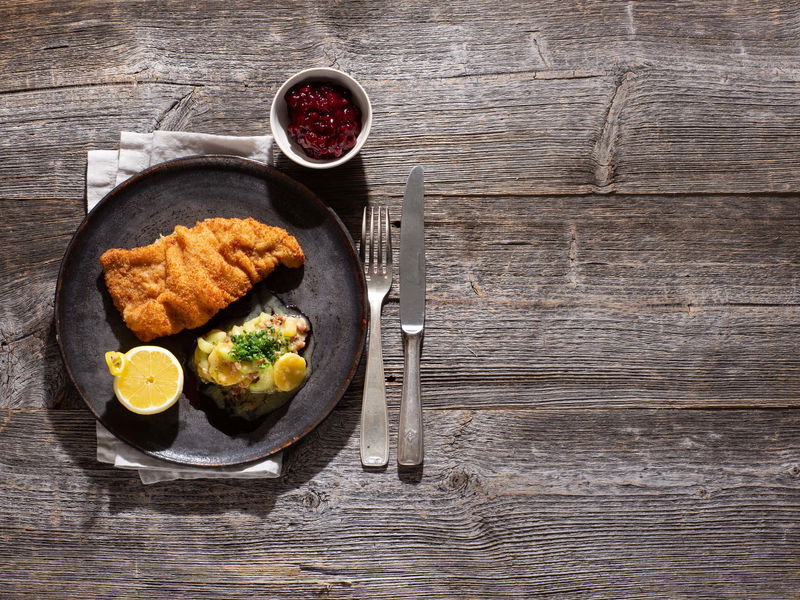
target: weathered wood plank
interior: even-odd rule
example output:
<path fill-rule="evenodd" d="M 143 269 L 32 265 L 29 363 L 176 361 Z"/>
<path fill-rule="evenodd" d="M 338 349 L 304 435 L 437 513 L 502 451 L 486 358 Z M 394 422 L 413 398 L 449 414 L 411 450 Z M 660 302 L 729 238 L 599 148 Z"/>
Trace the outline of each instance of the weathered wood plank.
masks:
<path fill-rule="evenodd" d="M 797 138 L 799 90 L 795 82 L 738 77 L 721 81 L 718 74 L 649 69 L 640 72 L 575 79 L 537 80 L 523 73 L 432 80 L 423 85 L 386 81 L 366 82 L 375 100 L 375 128 L 359 159 L 328 184 L 342 192 L 360 183 L 359 195 L 377 197 L 396 194 L 411 163 L 426 164 L 429 191 L 452 196 L 577 194 L 594 192 L 683 193 L 718 192 L 790 192 L 800 190 L 795 165 L 799 160 Z M 86 150 L 114 146 L 119 129 L 149 130 L 161 126 L 217 133 L 268 133 L 268 110 L 273 88 L 258 85 L 194 86 L 140 82 L 4 94 L 0 114 L 5 135 L 0 139 L 0 149 L 6 158 L 0 166 L 0 198 L 81 198 Z M 279 157 L 277 164 L 302 180 L 321 178 Z"/>
<path fill-rule="evenodd" d="M 0 91 L 90 84 L 136 78 L 209 83 L 254 82 L 278 85 L 291 69 L 300 65 L 333 64 L 358 75 L 388 80 L 441 78 L 526 71 L 543 74 L 617 73 L 641 66 L 679 66 L 728 72 L 745 71 L 798 76 L 797 19 L 792 7 L 779 0 L 755 3 L 710 2 L 674 4 L 651 0 L 628 2 L 547 1 L 543 2 L 475 0 L 469 3 L 387 5 L 364 0 L 347 2 L 285 3 L 264 7 L 218 0 L 205 3 L 203 12 L 137 2 L 98 5 L 90 0 L 62 2 L 57 7 L 27 0 L 14 0 L 0 6 L 0 58 L 7 60 L 0 75 Z"/>
<path fill-rule="evenodd" d="M 797 84 L 792 80 L 771 81 L 760 78 L 716 77 L 707 73 L 692 73 L 676 78 L 674 73 L 644 71 L 626 78 L 613 98 L 609 112 L 608 149 L 600 153 L 604 172 L 598 175 L 598 186 L 608 185 L 609 190 L 632 192 L 738 192 L 761 191 L 795 192 L 799 189 L 796 173 L 790 165 L 797 162 L 799 113 L 796 109 Z"/>
<path fill-rule="evenodd" d="M 395 194 L 411 162 L 426 165 L 426 182 L 431 192 L 457 196 L 488 195 L 532 195 L 574 193 L 688 193 L 797 192 L 800 188 L 797 172 L 800 115 L 796 109 L 800 97 L 796 80 L 655 67 L 646 67 L 621 73 L 563 80 L 538 80 L 527 74 L 506 74 L 436 80 L 419 85 L 377 83 L 376 94 L 387 110 L 378 110 L 375 138 L 362 153 L 371 192 Z M 310 176 L 283 160 L 280 164 L 301 178 Z"/>
<path fill-rule="evenodd" d="M 473 78 L 437 81 L 420 97 L 406 85 L 374 81 L 370 93 L 376 95 L 375 127 L 360 159 L 326 180 L 341 191 L 350 190 L 356 182 L 360 196 L 396 193 L 399 185 L 413 162 L 426 163 L 431 191 L 450 194 L 515 192 L 525 186 L 525 193 L 543 189 L 591 191 L 594 165 L 589 156 L 603 122 L 605 106 L 615 86 L 614 77 L 542 81 L 531 87 L 526 76 L 509 75 L 477 80 Z M 0 122 L 9 135 L 0 138 L 0 149 L 6 158 L 0 166 L 0 197 L 27 199 L 61 197 L 75 201 L 83 195 L 86 150 L 116 146 L 119 129 L 148 131 L 165 123 L 179 101 L 191 93 L 193 101 L 181 106 L 179 119 L 169 119 L 176 128 L 214 133 L 259 134 L 269 133 L 270 88 L 237 84 L 199 87 L 148 83 L 132 83 L 6 94 L 0 108 Z M 439 112 L 436 118 L 424 108 L 437 105 Z M 517 129 L 510 120 L 509 111 L 516 112 Z M 286 169 L 288 161 L 281 156 L 277 165 Z M 306 169 L 297 177 L 302 181 L 309 175 Z M 542 118 L 551 124 L 539 128 Z"/>
<path fill-rule="evenodd" d="M 565 4 L 489 3 L 482 7 L 404 7 L 394 10 L 362 3 L 285 6 L 267 14 L 251 7 L 217 6 L 201 13 L 148 10 L 149 20 L 128 22 L 143 9 L 138 3 L 101 7 L 75 2 L 49 10 L 37 3 L 18 2 L 6 5 L 0 18 L 0 59 L 6 67 L 0 79 L 3 165 L 0 178 L 14 184 L 14 197 L 55 196 L 54 185 L 67 197 L 79 196 L 83 155 L 89 145 L 107 143 L 120 128 L 173 127 L 232 133 L 266 130 L 269 100 L 291 65 L 335 64 L 360 76 L 375 100 L 377 127 L 363 155 L 368 185 L 379 195 L 390 191 L 413 160 L 429 165 L 429 183 L 441 193 L 530 194 L 605 192 L 760 192 L 800 190 L 797 172 L 798 72 L 797 22 L 782 3 L 687 5 L 676 8 L 658 2 Z M 177 109 L 179 118 L 163 120 L 166 112 L 192 90 L 199 90 L 194 101 Z"/>
<path fill-rule="evenodd" d="M 800 217 L 793 198 L 781 197 L 466 198 L 428 197 L 428 326 L 422 371 L 428 405 L 437 406 L 796 406 L 800 399 L 800 368 L 794 346 L 800 327 Z M 64 391 L 65 380 L 51 329 L 53 292 L 60 256 L 81 214 L 57 199 L 44 202 L 6 201 L 8 220 L 2 235 L 13 242 L 0 249 L 5 275 L 0 283 L 0 333 L 6 345 L 0 346 L 0 361 L 6 378 L 0 382 L 0 403 L 5 406 L 50 406 Z M 396 279 L 383 320 L 386 366 L 393 402 L 399 397 L 402 363 L 397 305 L 399 286 Z M 332 198 L 352 230 L 359 228 L 360 206 L 336 197 Z"/>
<path fill-rule="evenodd" d="M 136 84 L 105 85 L 53 91 L 36 91 L 0 96 L 0 130 L 3 134 L 0 144 L 0 151 L 9 156 L 10 162 L 0 166 L 0 199 L 66 199 L 80 207 L 84 206 L 86 152 L 91 149 L 118 148 L 119 130 L 151 131 L 159 120 L 169 113 L 171 107 L 195 88 L 180 85 L 158 84 L 137 85 Z M 73 206 L 66 209 L 71 212 L 77 209 Z"/>
<path fill-rule="evenodd" d="M 135 474 L 116 471 L 94 461 L 93 420 L 85 411 L 1 411 L 0 465 L 0 559 L 4 565 L 0 591 L 4 597 L 41 599 L 71 597 L 96 598 L 137 593 L 153 598 L 241 596 L 367 598 L 625 597 L 630 598 L 788 598 L 800 584 L 796 569 L 800 500 L 800 414 L 796 411 L 582 411 L 580 415 L 557 411 L 426 411 L 428 451 L 423 473 L 398 476 L 393 466 L 383 473 L 363 473 L 358 462 L 357 411 L 339 410 L 288 456 L 287 473 L 279 481 L 181 482 L 142 488 Z"/>

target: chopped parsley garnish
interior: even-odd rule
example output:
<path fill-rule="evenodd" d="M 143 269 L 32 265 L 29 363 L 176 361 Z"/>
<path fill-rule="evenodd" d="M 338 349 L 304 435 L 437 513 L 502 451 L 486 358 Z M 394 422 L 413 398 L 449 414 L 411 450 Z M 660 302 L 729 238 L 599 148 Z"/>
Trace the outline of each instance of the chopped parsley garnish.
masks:
<path fill-rule="evenodd" d="M 270 330 L 262 330 L 255 332 L 246 332 L 242 334 L 230 336 L 233 344 L 230 354 L 236 361 L 254 361 L 262 359 L 272 362 L 277 359 L 278 353 L 285 344 L 274 337 L 274 331 L 271 327 Z"/>

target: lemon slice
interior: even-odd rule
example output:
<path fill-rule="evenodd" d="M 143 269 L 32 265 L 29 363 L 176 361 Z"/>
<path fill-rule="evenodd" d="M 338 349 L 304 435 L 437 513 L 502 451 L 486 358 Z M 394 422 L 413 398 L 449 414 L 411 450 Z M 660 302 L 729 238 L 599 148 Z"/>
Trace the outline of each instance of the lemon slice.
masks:
<path fill-rule="evenodd" d="M 118 372 L 114 379 L 114 392 L 119 401 L 128 409 L 139 414 L 155 414 L 166 410 L 176 403 L 182 392 L 184 378 L 183 369 L 175 356 L 166 349 L 156 346 L 139 346 L 130 350 L 120 358 L 116 353 L 108 353 L 106 357 L 111 374 Z M 121 368 L 116 367 L 120 362 Z"/>
<path fill-rule="evenodd" d="M 290 391 L 298 387 L 303 381 L 306 375 L 306 362 L 304 358 L 293 352 L 289 352 L 280 356 L 274 363 L 273 371 L 273 375 L 276 387 L 282 391 Z"/>
<path fill-rule="evenodd" d="M 125 355 L 120 352 L 109 351 L 105 353 L 105 359 L 110 372 L 114 376 L 120 376 L 124 370 L 126 363 Z"/>

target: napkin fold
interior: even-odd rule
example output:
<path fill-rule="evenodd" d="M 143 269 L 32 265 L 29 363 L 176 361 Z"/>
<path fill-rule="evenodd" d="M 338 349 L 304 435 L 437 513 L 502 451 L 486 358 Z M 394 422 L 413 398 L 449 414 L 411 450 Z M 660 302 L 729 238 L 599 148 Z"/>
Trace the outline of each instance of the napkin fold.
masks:
<path fill-rule="evenodd" d="M 119 150 L 92 150 L 88 152 L 86 187 L 87 209 L 91 210 L 101 199 L 117 185 L 150 166 L 172 159 L 194 155 L 223 154 L 239 156 L 267 163 L 272 163 L 272 136 L 235 137 L 187 132 L 157 131 L 150 133 L 123 132 L 120 135 Z"/>
<path fill-rule="evenodd" d="M 87 153 L 86 191 L 87 210 L 91 210 L 113 188 L 144 169 L 164 161 L 192 155 L 221 154 L 235 155 L 267 163 L 272 163 L 272 136 L 235 137 L 187 132 L 156 131 L 152 133 L 120 132 L 119 150 L 92 150 Z M 185 467 L 157 459 L 133 448 L 115 437 L 98 421 L 96 427 L 98 461 L 111 464 L 118 468 L 138 470 L 142 484 L 148 484 L 179 479 L 216 478 L 274 478 L 280 476 L 282 465 L 282 451 L 261 461 L 241 466 L 217 468 Z"/>
<path fill-rule="evenodd" d="M 197 467 L 187 467 L 171 464 L 148 455 L 128 445 L 117 438 L 97 420 L 96 425 L 97 447 L 97 460 L 124 469 L 136 469 L 143 484 L 149 484 L 180 479 L 198 479 L 202 478 L 233 479 L 275 478 L 280 476 L 282 465 L 282 452 L 261 461 L 243 466 L 213 468 Z"/>

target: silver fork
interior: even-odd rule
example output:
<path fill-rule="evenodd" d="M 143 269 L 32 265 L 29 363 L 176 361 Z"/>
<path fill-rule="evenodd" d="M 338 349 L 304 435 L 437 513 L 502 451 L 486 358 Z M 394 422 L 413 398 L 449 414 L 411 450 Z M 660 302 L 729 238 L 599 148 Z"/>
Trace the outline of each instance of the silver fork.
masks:
<path fill-rule="evenodd" d="M 362 222 L 362 231 L 360 247 L 360 256 L 364 269 L 370 307 L 370 314 L 366 371 L 362 404 L 360 442 L 361 461 L 364 466 L 375 467 L 385 466 L 388 462 L 388 414 L 385 393 L 385 386 L 381 334 L 381 313 L 382 305 L 392 285 L 393 263 L 388 208 L 378 205 L 377 210 L 373 207 L 365 207 Z"/>

